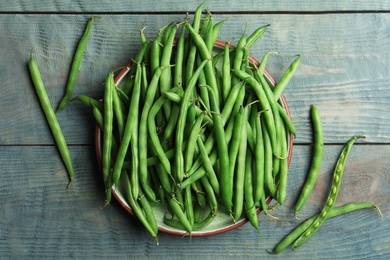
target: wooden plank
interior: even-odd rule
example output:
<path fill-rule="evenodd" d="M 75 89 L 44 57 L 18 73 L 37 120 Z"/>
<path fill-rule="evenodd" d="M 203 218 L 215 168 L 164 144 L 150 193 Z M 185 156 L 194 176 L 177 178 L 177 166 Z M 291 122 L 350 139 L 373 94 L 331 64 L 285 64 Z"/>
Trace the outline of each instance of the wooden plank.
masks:
<path fill-rule="evenodd" d="M 390 139 L 387 131 L 390 127 L 390 90 L 389 83 L 390 35 L 388 30 L 390 14 L 382 13 L 360 13 L 356 14 L 294 15 L 216 15 L 214 20 L 219 21 L 228 18 L 220 35 L 220 40 L 238 39 L 242 33 L 246 23 L 248 34 L 260 26 L 270 22 L 271 26 L 261 40 L 252 47 L 252 55 L 260 60 L 266 51 L 278 51 L 280 55 L 273 55 L 266 66 L 277 81 L 293 59 L 292 56 L 298 54 L 302 55 L 302 65 L 285 92 L 298 133 L 296 143 L 308 143 L 312 140 L 309 116 L 310 104 L 316 104 L 320 109 L 324 120 L 325 143 L 342 143 L 354 134 L 362 134 L 367 136 L 366 142 L 388 143 Z M 32 48 L 52 103 L 56 107 L 64 92 L 67 78 L 74 51 L 83 32 L 89 15 L 1 15 L 0 20 L 2 25 L 0 60 L 3 90 L 0 100 L 3 108 L 0 112 L 0 144 L 52 144 L 53 142 L 30 81 L 27 65 L 29 54 Z M 153 39 L 158 29 L 169 22 L 182 20 L 185 15 L 104 15 L 95 25 L 81 67 L 74 95 L 83 94 L 98 98 L 102 96 L 103 91 L 102 82 L 110 69 L 124 65 L 134 56 L 139 48 L 138 30 L 145 26 L 147 39 Z M 58 115 L 66 137 L 70 144 L 93 144 L 94 122 L 90 110 L 79 104 L 73 104 Z"/>
<path fill-rule="evenodd" d="M 1 209 L 0 216 L 0 250 L 4 258 L 78 258 L 87 256 L 92 257 L 144 258 L 148 257 L 180 259 L 194 257 L 203 258 L 232 256 L 253 258 L 258 257 L 271 257 L 265 250 L 271 250 L 275 244 L 300 223 L 293 216 L 292 208 L 308 169 L 311 152 L 310 146 L 299 145 L 295 148 L 289 174 L 287 200 L 283 206 L 279 206 L 272 212 L 279 220 L 271 219 L 263 215 L 259 215 L 261 235 L 248 224 L 230 232 L 211 237 L 189 239 L 160 233 L 160 245 L 156 246 L 153 240 L 143 228 L 113 201 L 112 205 L 104 209 L 100 209 L 104 200 L 103 187 L 100 180 L 93 147 L 71 147 L 71 153 L 75 163 L 76 180 L 70 189 L 66 189 L 67 177 L 63 166 L 54 147 L 42 146 L 0 146 L 0 163 L 2 171 L 0 178 Z M 390 167 L 388 159 L 390 155 L 388 145 L 375 145 L 369 146 L 356 144 L 351 151 L 345 170 L 337 205 L 352 202 L 370 201 L 376 203 L 382 209 L 383 219 L 373 210 L 364 210 L 327 220 L 318 233 L 299 249 L 294 251 L 289 248 L 284 252 L 273 257 L 307 259 L 358 258 L 390 258 L 390 222 L 389 185 Z M 330 178 L 334 165 L 342 146 L 325 146 L 324 161 L 315 190 L 300 214 L 301 219 L 311 216 L 320 210 L 328 192 Z M 366 156 L 375 153 L 375 158 Z"/>
<path fill-rule="evenodd" d="M 139 1 L 124 1 L 120 2 L 114 1 L 100 1 L 97 3 L 94 1 L 60 1 L 56 0 L 30 1 L 20 1 L 5 2 L 1 4 L 1 11 L 10 12 L 76 12 L 80 13 L 89 12 L 176 12 L 193 12 L 196 8 L 204 0 L 188 1 L 173 0 L 168 3 L 165 1 L 155 1 L 151 0 Z M 292 1 L 285 0 L 279 1 L 263 1 L 259 3 L 258 1 L 245 0 L 240 2 L 232 1 L 228 2 L 221 0 L 216 0 L 212 1 L 207 1 L 203 6 L 211 11 L 226 12 L 240 12 L 244 11 L 253 12 L 275 12 L 304 11 L 308 12 L 325 11 L 343 11 L 348 10 L 359 11 L 366 10 L 385 11 L 390 9 L 389 1 L 379 0 L 369 2 L 360 0 L 356 1 L 349 0 L 345 1 L 308 1 L 310 0 L 300 1 L 296 0 Z"/>

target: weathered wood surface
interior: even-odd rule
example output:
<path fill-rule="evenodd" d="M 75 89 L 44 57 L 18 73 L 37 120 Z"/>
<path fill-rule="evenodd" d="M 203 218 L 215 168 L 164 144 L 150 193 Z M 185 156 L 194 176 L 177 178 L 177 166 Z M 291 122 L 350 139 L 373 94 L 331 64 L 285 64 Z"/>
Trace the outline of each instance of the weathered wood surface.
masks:
<path fill-rule="evenodd" d="M 197 259 L 226 257 L 320 259 L 341 258 L 360 259 L 385 259 L 390 257 L 390 140 L 388 132 L 390 128 L 390 24 L 389 1 L 269 1 L 260 4 L 256 1 L 233 2 L 209 1 L 204 6 L 219 13 L 214 18 L 219 21 L 228 18 L 221 32 L 220 40 L 238 39 L 247 23 L 249 33 L 261 25 L 271 23 L 269 29 L 262 39 L 252 47 L 252 55 L 260 60 L 265 51 L 278 51 L 279 55 L 270 57 L 267 68 L 277 81 L 292 60 L 292 55 L 302 55 L 302 65 L 285 93 L 298 132 L 293 152 L 286 203 L 273 212 L 280 220 L 275 220 L 259 215 L 261 235 L 247 224 L 231 232 L 211 237 L 189 239 L 160 233 L 160 245 L 156 246 L 148 233 L 115 202 L 108 208 L 101 210 L 104 199 L 103 189 L 94 149 L 94 121 L 90 110 L 75 102 L 57 116 L 68 140 L 77 178 L 71 189 L 66 189 L 67 174 L 54 145 L 28 74 L 27 61 L 32 48 L 53 105 L 57 105 L 62 96 L 74 51 L 92 12 L 103 13 L 102 18 L 96 22 L 81 67 L 75 94 L 84 94 L 99 98 L 103 92 L 102 83 L 109 69 L 126 64 L 139 48 L 138 30 L 147 25 L 146 36 L 151 40 L 159 28 L 170 22 L 182 20 L 186 11 L 194 11 L 200 1 L 170 1 L 169 5 L 161 1 L 124 1 L 119 3 L 83 1 L 0 1 L 0 74 L 1 82 L 0 109 L 0 252 L 1 258 L 75 258 L 90 257 Z M 361 134 L 368 137 L 356 143 L 348 160 L 337 205 L 353 202 L 370 201 L 378 204 L 383 213 L 383 219 L 373 210 L 365 210 L 328 220 L 317 234 L 295 252 L 289 249 L 279 255 L 271 255 L 266 252 L 299 223 L 293 216 L 293 207 L 310 164 L 312 135 L 309 114 L 310 104 L 316 104 L 322 115 L 326 141 L 324 160 L 315 190 L 299 216 L 303 219 L 317 213 L 325 200 L 334 165 L 342 146 L 352 135 Z M 164 11 L 164 15 L 153 14 Z"/>
<path fill-rule="evenodd" d="M 259 215 L 261 235 L 248 224 L 230 232 L 211 237 L 189 239 L 160 233 L 160 245 L 156 246 L 154 241 L 144 229 L 114 201 L 110 207 L 100 209 L 104 201 L 103 188 L 95 158 L 94 147 L 71 147 L 71 153 L 75 163 L 77 177 L 71 189 L 65 189 L 67 178 L 61 162 L 57 157 L 55 148 L 44 146 L 12 147 L 0 146 L 0 158 L 2 158 L 1 191 L 0 251 L 3 257 L 13 258 L 26 256 L 43 257 L 74 257 L 79 258 L 83 256 L 110 257 L 167 257 L 171 259 L 238 256 L 277 258 L 322 259 L 351 257 L 356 258 L 372 257 L 378 259 L 389 255 L 390 246 L 389 224 L 390 226 L 389 185 L 390 167 L 385 163 L 390 155 L 388 147 L 356 145 L 351 152 L 345 172 L 337 205 L 358 201 L 370 201 L 378 203 L 384 215 L 381 219 L 375 210 L 362 210 L 328 220 L 317 234 L 303 246 L 294 252 L 289 248 L 278 256 L 270 255 L 265 251 L 270 249 L 300 222 L 293 217 L 293 206 L 308 167 L 311 150 L 310 146 L 296 146 L 291 166 L 286 204 L 272 212 L 279 220 L 270 219 L 263 214 Z M 335 160 L 342 146 L 327 146 L 324 155 L 324 162 L 315 191 L 299 215 L 303 219 L 320 211 L 325 195 L 328 191 Z M 375 154 L 375 157 L 367 158 L 367 154 Z"/>
<path fill-rule="evenodd" d="M 17 1 L 3 1 L 0 6 L 1 11 L 12 12 L 75 12 L 79 13 L 92 12 L 116 12 L 120 13 L 133 12 L 165 12 L 169 13 L 176 12 L 194 12 L 195 8 L 203 2 L 206 9 L 221 12 L 238 12 L 242 11 L 247 12 L 313 12 L 352 11 L 388 11 L 390 7 L 390 3 L 382 0 L 368 1 L 359 0 L 355 1 L 351 0 L 341 1 L 334 0 L 330 1 L 313 1 L 307 0 L 301 1 L 297 0 L 267 1 L 245 0 L 238 2 L 227 3 L 223 0 L 212 0 L 206 1 L 202 0 L 184 1 L 179 0 L 165 1 L 159 1 L 149 0 L 141 1 L 131 0 L 118 2 L 106 0 L 97 2 L 95 1 L 81 1 L 73 0 L 69 1 L 51 0 L 33 1 L 19 0 Z"/>

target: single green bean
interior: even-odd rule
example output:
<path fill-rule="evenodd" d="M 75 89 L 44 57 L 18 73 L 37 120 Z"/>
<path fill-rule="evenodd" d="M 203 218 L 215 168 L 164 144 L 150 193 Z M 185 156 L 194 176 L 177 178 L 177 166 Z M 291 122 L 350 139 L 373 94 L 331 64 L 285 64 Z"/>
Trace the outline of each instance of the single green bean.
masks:
<path fill-rule="evenodd" d="M 315 185 L 321 165 L 322 161 L 324 145 L 324 135 L 322 127 L 322 123 L 320 113 L 316 106 L 312 105 L 311 110 L 311 117 L 313 126 L 314 140 L 314 149 L 312 158 L 311 165 L 307 178 L 302 188 L 294 208 L 294 214 L 297 218 L 297 214 L 301 209 L 306 202 Z"/>
<path fill-rule="evenodd" d="M 215 93 L 212 88 L 208 88 L 210 98 L 211 110 L 214 111 L 213 115 L 215 135 L 217 145 L 217 149 L 219 160 L 219 170 L 221 173 L 220 179 L 221 193 L 221 197 L 224 205 L 230 213 L 232 206 L 232 195 L 231 193 L 232 191 L 230 183 L 231 183 L 231 177 L 229 173 L 230 167 L 229 155 L 227 151 L 227 143 L 223 126 L 222 120 L 219 109 Z"/>
<path fill-rule="evenodd" d="M 187 173 L 192 165 L 193 164 L 193 160 L 196 148 L 196 141 L 200 133 L 201 129 L 201 125 L 203 121 L 204 115 L 205 114 L 200 114 L 197 118 L 191 130 L 187 140 L 188 140 L 185 155 L 185 172 Z"/>
<path fill-rule="evenodd" d="M 236 163 L 234 185 L 234 198 L 233 200 L 234 206 L 233 217 L 236 222 L 241 216 L 243 211 L 244 205 L 245 176 L 246 172 L 241 170 L 245 168 L 246 164 L 247 150 L 247 133 L 246 129 L 248 118 L 248 107 L 243 108 L 242 123 L 240 138 L 239 148 L 237 156 Z M 236 120 L 240 116 L 236 115 Z M 234 135 L 233 138 L 234 140 Z"/>
<path fill-rule="evenodd" d="M 216 195 L 219 195 L 220 193 L 220 185 L 217 176 L 215 172 L 212 164 L 204 146 L 202 139 L 199 135 L 198 137 L 197 140 L 198 148 L 199 146 L 199 151 L 203 160 L 204 167 L 206 171 L 206 176 L 208 177 L 210 184 L 213 188 Z"/>
<path fill-rule="evenodd" d="M 242 181 L 237 181 L 237 177 L 242 180 L 242 171 L 240 170 L 236 171 L 236 165 L 238 153 L 243 141 L 242 138 L 246 133 L 246 129 L 244 134 L 243 131 L 244 124 L 246 128 L 246 121 L 244 121 L 244 114 L 246 110 L 241 104 L 234 120 L 234 124 L 232 136 L 228 150 L 229 168 L 229 172 L 221 172 L 221 185 L 223 185 L 222 190 L 221 196 L 224 196 L 223 200 L 230 200 L 236 202 L 233 198 L 238 198 L 237 194 L 233 195 L 235 190 L 241 195 Z M 236 214 L 241 210 L 237 204 L 238 209 Z M 237 205 L 233 204 L 235 212 L 236 206 Z M 232 218 L 236 220 L 236 215 Z M 245 144 L 247 141 L 245 135 Z M 239 188 L 237 191 L 237 184 Z"/>
<path fill-rule="evenodd" d="M 51 105 L 50 100 L 47 94 L 37 65 L 35 61 L 32 56 L 32 53 L 30 53 L 30 58 L 28 64 L 31 77 L 33 83 L 40 103 L 53 136 L 60 154 L 68 172 L 70 180 L 68 184 L 69 188 L 74 178 L 74 173 L 73 166 L 69 150 L 66 141 L 59 123 L 57 118 Z"/>
<path fill-rule="evenodd" d="M 250 151 L 248 151 L 247 154 L 245 164 L 244 190 L 244 194 L 245 206 L 246 210 L 245 214 L 252 226 L 258 230 L 258 218 L 256 210 L 254 198 L 253 193 L 253 170 L 252 165 L 253 161 Z"/>
<path fill-rule="evenodd" d="M 104 97 L 103 101 L 104 103 L 103 126 L 104 131 L 103 136 L 102 154 L 102 158 L 103 176 L 106 187 L 106 194 L 111 192 L 111 188 L 112 184 L 110 179 L 111 173 L 111 160 L 112 148 L 113 126 L 113 111 L 114 75 L 112 71 L 110 71 L 107 76 L 105 82 Z M 110 202 L 109 199 L 106 199 L 106 206 Z"/>
<path fill-rule="evenodd" d="M 298 54 L 298 57 L 293 61 L 289 67 L 284 73 L 279 81 L 273 90 L 274 95 L 276 99 L 279 99 L 285 88 L 288 85 L 292 78 L 295 73 L 299 67 L 301 60 L 300 56 Z"/>
<path fill-rule="evenodd" d="M 158 98 L 155 102 L 151 108 L 149 112 L 147 122 L 148 120 L 148 128 L 149 136 L 151 143 L 153 146 L 159 159 L 163 166 L 165 170 L 168 174 L 171 174 L 171 168 L 169 160 L 167 157 L 161 144 L 156 130 L 157 129 L 155 121 L 155 117 L 156 115 L 160 110 L 166 102 L 167 98 L 163 95 Z"/>
<path fill-rule="evenodd" d="M 57 109 L 57 112 L 59 112 L 65 108 L 69 103 L 72 97 L 79 70 L 84 53 L 84 52 L 86 48 L 89 37 L 93 27 L 93 23 L 96 18 L 101 18 L 98 16 L 93 16 L 87 21 L 87 26 L 83 35 L 79 42 L 74 56 L 69 75 L 66 90 L 65 96 L 61 100 Z"/>
<path fill-rule="evenodd" d="M 284 203 L 287 193 L 288 170 L 288 157 L 287 159 L 288 150 L 287 135 L 285 126 L 282 123 L 281 128 L 281 134 L 280 138 L 281 142 L 281 151 L 283 158 L 280 158 L 279 179 L 279 189 L 277 195 L 277 199 L 279 204 L 281 205 Z"/>
<path fill-rule="evenodd" d="M 273 198 L 277 197 L 276 196 L 276 188 L 275 179 L 274 179 L 272 170 L 273 164 L 272 146 L 268 132 L 265 126 L 265 123 L 263 118 L 261 118 L 261 122 L 263 135 L 264 147 L 264 181 L 265 187 Z"/>
<path fill-rule="evenodd" d="M 247 48 L 249 48 L 264 34 L 266 30 L 270 25 L 271 24 L 267 24 L 267 25 L 262 26 L 257 29 L 247 38 L 246 43 Z"/>
<path fill-rule="evenodd" d="M 255 148 L 253 153 L 254 153 L 255 166 L 254 181 L 254 201 L 257 202 L 261 200 L 261 198 L 265 192 L 264 190 L 265 172 L 265 152 L 263 136 L 263 131 L 261 125 L 261 120 L 259 115 L 255 119 Z"/>

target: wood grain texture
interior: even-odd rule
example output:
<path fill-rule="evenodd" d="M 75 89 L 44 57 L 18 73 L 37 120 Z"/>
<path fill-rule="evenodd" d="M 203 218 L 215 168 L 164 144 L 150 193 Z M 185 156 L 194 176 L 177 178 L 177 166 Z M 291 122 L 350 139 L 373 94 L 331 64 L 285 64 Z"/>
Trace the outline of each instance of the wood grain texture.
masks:
<path fill-rule="evenodd" d="M 70 151 L 74 160 L 76 177 L 73 186 L 66 190 L 67 178 L 66 173 L 54 147 L 46 146 L 12 147 L 0 146 L 0 163 L 2 170 L 0 177 L 1 210 L 0 215 L 0 250 L 4 258 L 68 258 L 93 257 L 142 258 L 149 257 L 171 259 L 239 257 L 272 257 L 265 251 L 272 249 L 274 245 L 300 223 L 293 217 L 293 205 L 308 169 L 311 150 L 310 146 L 296 146 L 289 173 L 288 190 L 288 197 L 284 206 L 279 206 L 272 212 L 279 220 L 270 219 L 263 214 L 259 215 L 261 235 L 249 223 L 233 231 L 211 237 L 189 239 L 160 233 L 160 245 L 156 246 L 154 241 L 138 222 L 125 212 L 115 201 L 107 208 L 100 209 L 104 201 L 103 187 L 97 166 L 93 146 L 71 147 Z M 390 224 L 390 180 L 390 164 L 387 160 L 390 151 L 388 146 L 367 146 L 356 144 L 352 150 L 346 166 L 337 205 L 353 202 L 374 201 L 382 210 L 384 218 L 380 218 L 375 210 L 363 210 L 326 221 L 319 232 L 295 252 L 289 249 L 271 258 L 327 259 L 332 258 L 385 258 L 390 256 L 390 232 L 387 228 Z M 334 165 L 342 146 L 327 146 L 324 155 L 324 162 L 314 192 L 300 213 L 301 220 L 319 212 L 326 198 Z M 365 155 L 376 153 L 375 159 Z"/>
<path fill-rule="evenodd" d="M 196 8 L 204 0 L 182 1 L 178 0 L 164 1 L 156 1 L 152 0 L 138 1 L 133 0 L 117 2 L 105 0 L 103 1 L 78 1 L 74 0 L 70 1 L 51 0 L 35 1 L 17 0 L 19 1 L 3 1 L 0 5 L 1 11 L 14 12 L 81 12 L 79 13 L 91 12 L 175 12 L 179 11 L 184 12 L 193 12 Z M 307 11 L 339 11 L 352 10 L 357 11 L 362 10 L 389 11 L 390 5 L 387 1 L 379 0 L 367 2 L 362 0 L 356 1 L 349 0 L 345 1 L 313 1 L 307 0 L 301 1 L 297 0 L 291 1 L 286 0 L 278 1 L 260 1 L 252 0 L 234 1 L 227 3 L 223 0 L 210 0 L 205 2 L 204 6 L 212 11 L 225 12 L 236 12 L 245 11 L 254 12 Z"/>
<path fill-rule="evenodd" d="M 278 51 L 280 55 L 274 55 L 268 60 L 267 67 L 275 79 L 279 79 L 292 60 L 292 56 L 298 54 L 302 55 L 302 64 L 285 93 L 297 131 L 296 143 L 308 143 L 312 140 L 309 116 L 310 104 L 316 104 L 320 109 L 323 119 L 326 143 L 342 143 L 352 135 L 362 134 L 367 136 L 366 142 L 381 143 L 389 143 L 390 113 L 390 88 L 389 84 L 390 58 L 390 14 L 365 14 L 291 15 L 216 15 L 216 21 L 228 18 L 220 35 L 221 40 L 237 38 L 241 35 L 246 23 L 248 33 L 265 24 L 270 23 L 270 28 L 259 42 L 252 46 L 252 55 L 260 60 L 266 51 Z M 1 15 L 0 21 L 6 31 L 0 37 L 3 47 L 0 51 L 0 73 L 3 79 L 3 94 L 0 101 L 4 109 L 0 110 L 0 144 L 49 144 L 53 143 L 33 89 L 26 65 L 29 53 L 32 48 L 53 106 L 56 107 L 65 90 L 66 81 L 74 51 L 85 27 L 89 15 Z M 124 65 L 135 55 L 139 48 L 138 29 L 148 25 L 145 33 L 150 40 L 154 38 L 158 29 L 167 23 L 183 19 L 183 15 L 156 16 L 148 15 L 126 15 L 116 16 L 104 15 L 101 19 L 96 21 L 81 67 L 74 95 L 83 94 L 98 98 L 102 96 L 104 78 L 110 69 Z M 89 109 L 75 103 L 58 115 L 67 141 L 71 144 L 93 144 L 93 119 Z"/>

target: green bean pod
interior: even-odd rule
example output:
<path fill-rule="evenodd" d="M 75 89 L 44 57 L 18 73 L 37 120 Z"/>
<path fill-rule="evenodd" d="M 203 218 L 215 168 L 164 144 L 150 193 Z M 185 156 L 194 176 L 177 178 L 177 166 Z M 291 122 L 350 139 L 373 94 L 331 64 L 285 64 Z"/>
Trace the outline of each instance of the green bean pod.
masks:
<path fill-rule="evenodd" d="M 243 172 L 242 169 L 245 169 L 246 163 L 247 151 L 247 133 L 246 128 L 247 124 L 245 123 L 248 119 L 248 107 L 243 108 L 242 123 L 240 137 L 239 149 L 237 155 L 234 180 L 234 197 L 233 202 L 234 204 L 233 217 L 236 222 L 241 216 L 243 211 L 244 206 L 245 180 L 245 170 Z"/>
<path fill-rule="evenodd" d="M 315 234 L 324 222 L 331 211 L 337 198 L 341 182 L 344 169 L 348 155 L 352 147 L 356 140 L 360 138 L 364 138 L 364 136 L 353 136 L 347 143 L 342 151 L 338 160 L 334 171 L 332 185 L 328 197 L 324 206 L 320 214 L 316 218 L 312 224 L 307 228 L 293 244 L 292 248 L 297 248 L 305 242 L 314 234 Z"/>
<path fill-rule="evenodd" d="M 293 61 L 289 67 L 284 73 L 279 81 L 273 90 L 274 95 L 277 100 L 279 99 L 285 88 L 289 83 L 297 70 L 299 68 L 301 60 L 300 56 L 298 54 L 298 57 Z"/>
<path fill-rule="evenodd" d="M 57 109 L 57 112 L 59 112 L 65 108 L 69 103 L 72 97 L 79 70 L 84 52 L 86 48 L 89 37 L 92 30 L 94 20 L 101 17 L 95 16 L 94 16 L 88 20 L 87 25 L 87 26 L 83 35 L 79 42 L 78 46 L 75 53 L 71 67 L 70 73 L 68 79 L 65 96 L 61 100 Z"/>
<path fill-rule="evenodd" d="M 286 248 L 300 236 L 313 224 L 316 219 L 320 214 L 318 214 L 308 219 L 301 224 L 292 231 L 277 244 L 274 248 L 272 252 L 273 254 L 277 254 L 281 252 Z M 380 212 L 379 208 L 375 204 L 365 202 L 361 203 L 352 203 L 346 204 L 342 206 L 333 208 L 326 217 L 327 219 L 338 216 L 358 210 L 364 209 L 375 208 Z"/>
<path fill-rule="evenodd" d="M 37 65 L 35 61 L 32 56 L 32 53 L 30 53 L 30 58 L 28 64 L 31 77 L 39 100 L 49 126 L 52 133 L 58 149 L 64 163 L 67 169 L 69 176 L 70 180 L 68 186 L 69 188 L 74 178 L 74 173 L 73 166 L 69 150 L 66 141 L 59 123 L 50 102 L 50 100 L 47 94 Z"/>
<path fill-rule="evenodd" d="M 294 208 L 294 214 L 297 218 L 297 214 L 301 209 L 306 202 L 315 185 L 321 165 L 322 161 L 324 145 L 324 137 L 321 118 L 318 108 L 312 105 L 311 110 L 311 117 L 313 126 L 314 138 L 314 148 L 312 160 L 310 169 L 305 182 L 302 188 Z"/>
<path fill-rule="evenodd" d="M 111 154 L 113 130 L 113 116 L 114 112 L 113 108 L 114 78 L 113 72 L 109 72 L 106 78 L 105 82 L 104 97 L 103 102 L 104 100 L 103 128 L 104 129 L 103 134 L 102 159 L 103 171 L 103 175 L 105 180 L 106 188 L 106 192 L 110 192 L 110 182 L 109 177 L 111 174 Z M 110 201 L 106 201 L 107 204 Z"/>

